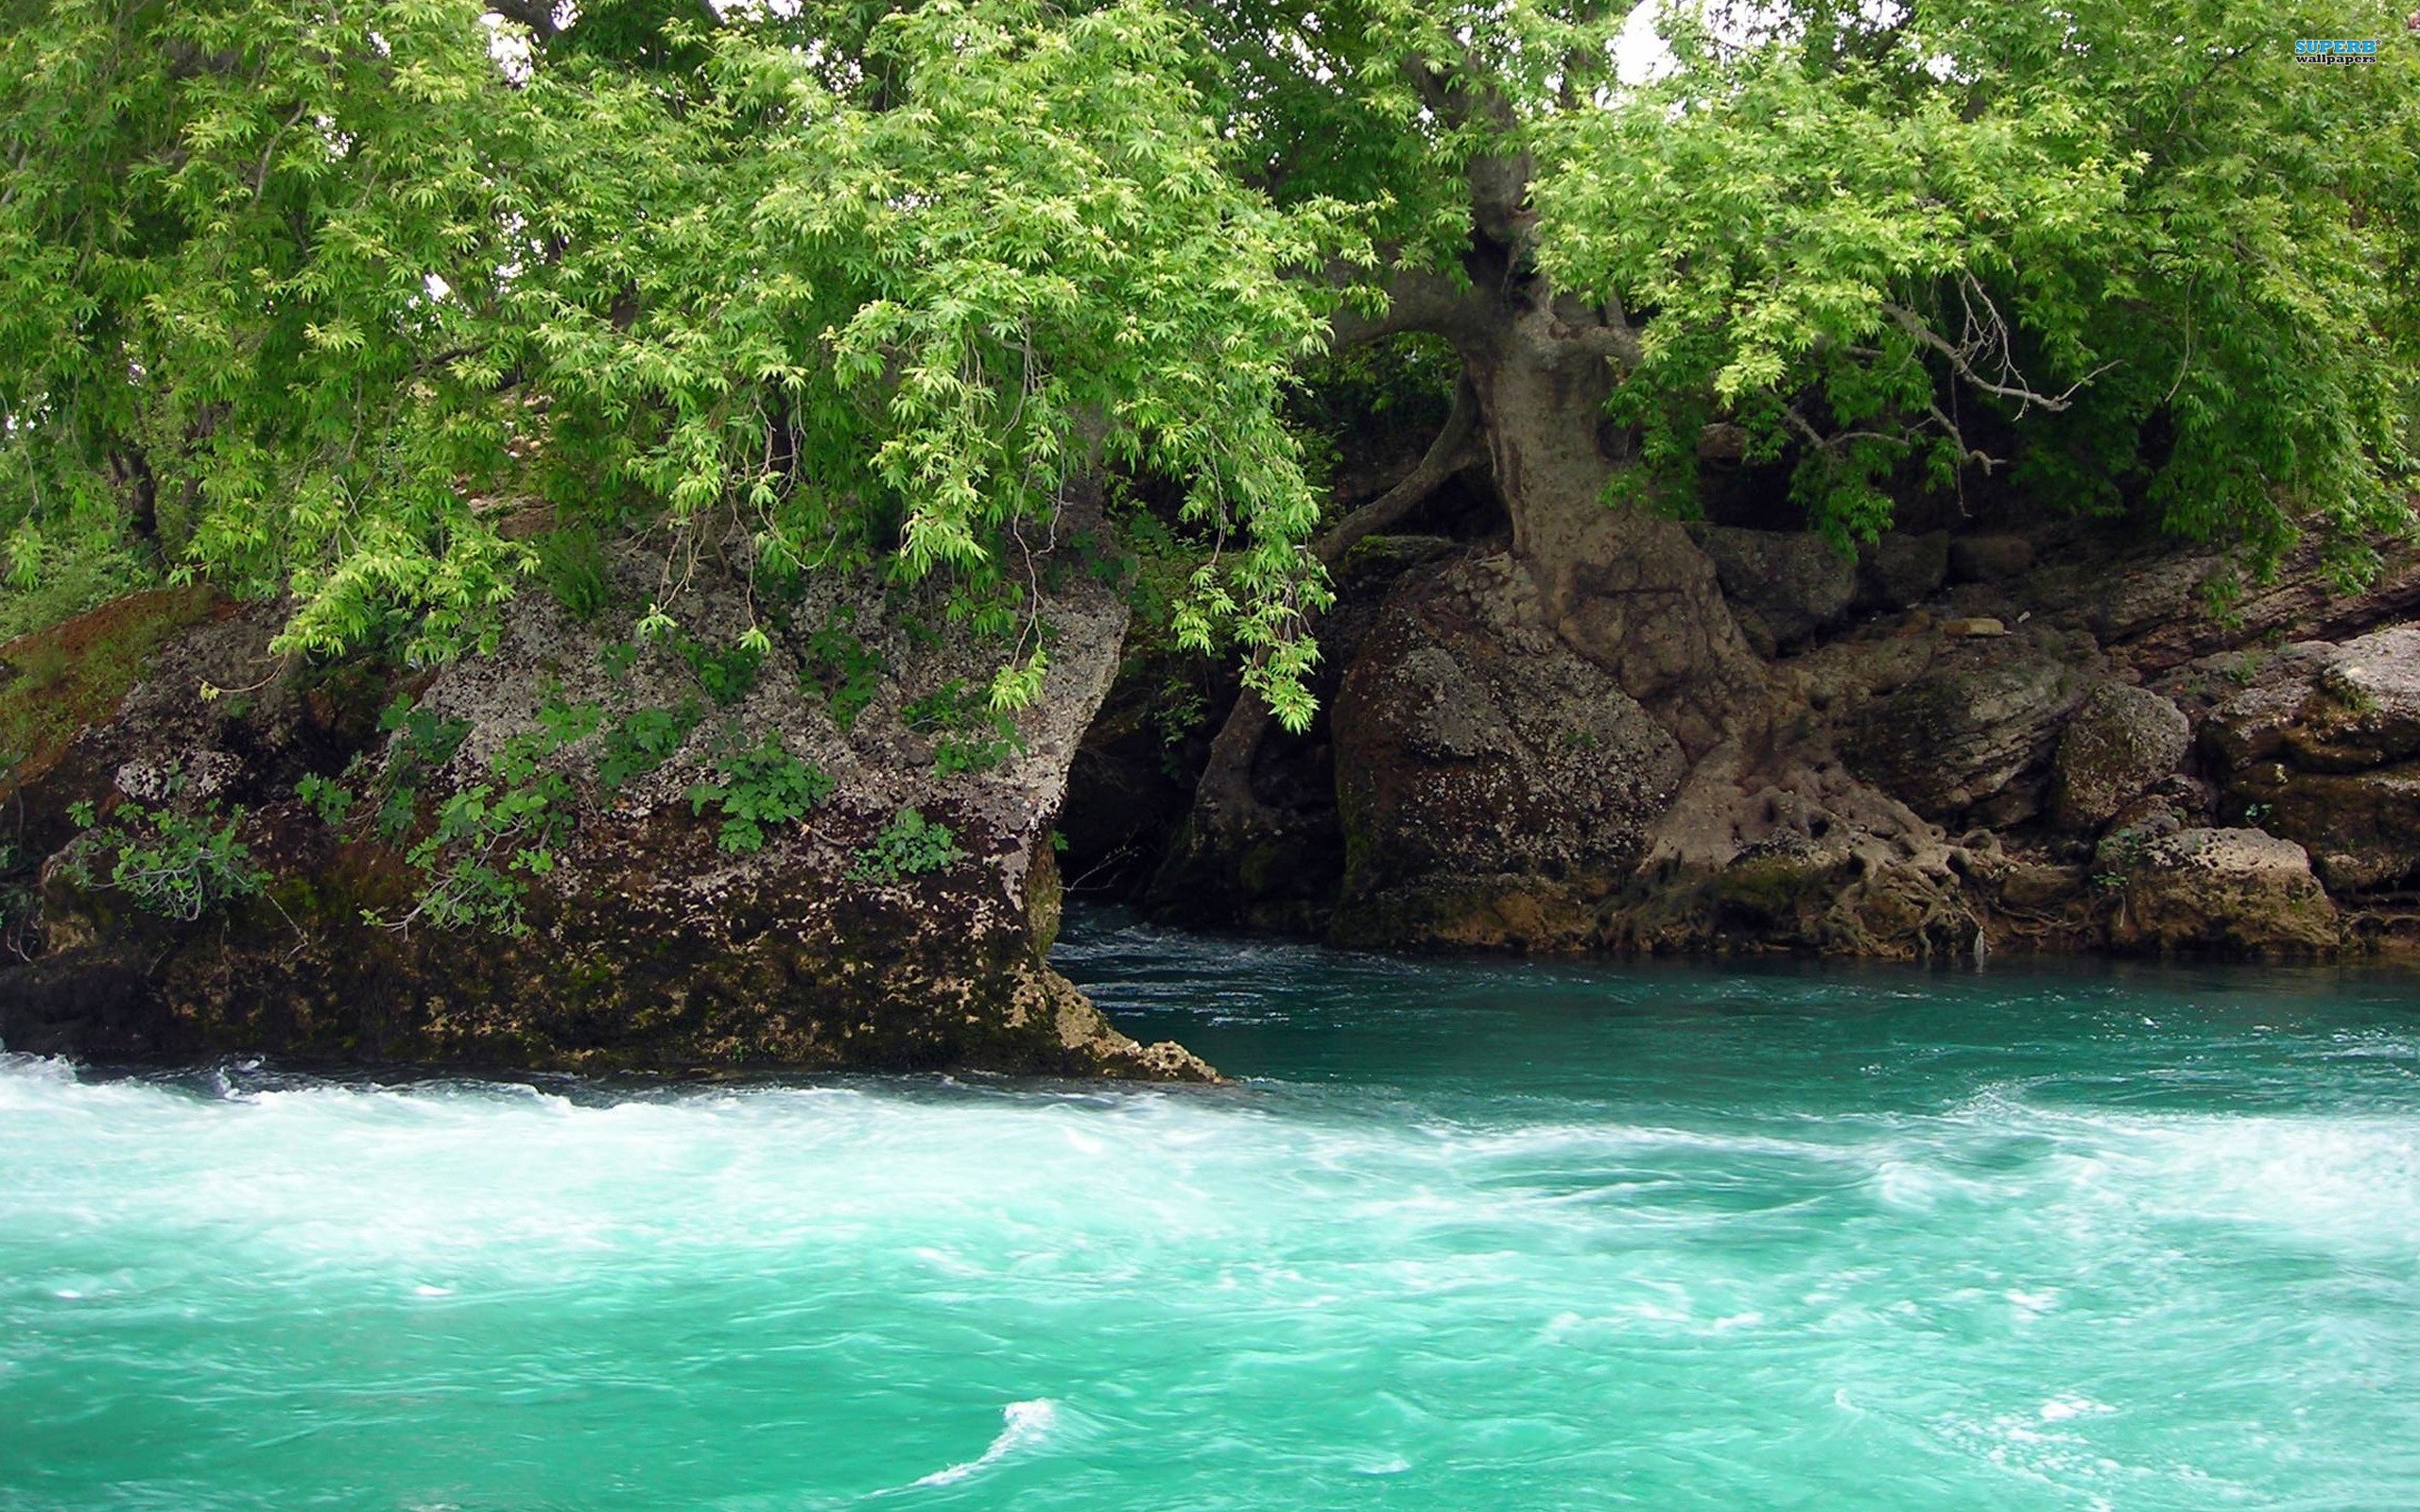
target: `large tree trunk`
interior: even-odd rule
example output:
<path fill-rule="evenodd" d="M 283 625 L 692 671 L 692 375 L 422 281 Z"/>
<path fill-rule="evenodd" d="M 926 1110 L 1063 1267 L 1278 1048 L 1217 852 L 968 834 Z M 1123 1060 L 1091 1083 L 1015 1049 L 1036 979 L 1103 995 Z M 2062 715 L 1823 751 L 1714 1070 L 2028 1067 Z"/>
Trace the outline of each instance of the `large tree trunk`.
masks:
<path fill-rule="evenodd" d="M 1654 713 L 1694 760 L 1724 742 L 1748 734 L 1761 705 L 1762 674 L 1721 593 L 1713 565 L 1678 523 L 1634 504 L 1616 505 L 1608 498 L 1617 470 L 1635 465 L 1629 438 L 1605 414 L 1615 377 L 1590 333 L 1604 329 L 1591 313 L 1518 287 L 1461 329 L 1456 339 L 1478 399 L 1496 485 L 1512 518 L 1514 557 L 1535 587 L 1542 623 Z"/>
<path fill-rule="evenodd" d="M 1589 934 L 1591 896 L 1614 887 L 1647 848 L 1686 769 L 1717 752 L 1729 762 L 1762 736 L 1763 672 L 1725 604 L 1713 565 L 1676 521 L 1608 498 L 1619 470 L 1637 465 L 1629 438 L 1605 413 L 1625 333 L 1598 312 L 1548 298 L 1540 280 L 1506 280 L 1499 264 L 1450 297 L 1404 301 L 1453 342 L 1465 367 L 1453 418 L 1411 474 L 1323 537 L 1314 551 L 1332 566 L 1351 542 L 1390 525 L 1458 469 L 1483 455 L 1511 518 L 1511 550 L 1447 571 L 1442 598 L 1414 577 L 1399 591 L 1423 606 L 1387 610 L 1393 630 L 1376 659 L 1410 657 L 1418 669 L 1406 679 L 1374 673 L 1352 691 L 1365 657 L 1351 662 L 1338 705 L 1355 710 L 1350 726 L 1335 726 L 1350 896 L 1441 858 L 1441 872 L 1494 876 L 1475 888 L 1521 891 L 1520 874 L 1550 871 L 1565 881 L 1524 895 L 1536 917 L 1521 938 Z M 1304 817 L 1265 803 L 1253 787 L 1256 761 L 1279 734 L 1259 700 L 1246 694 L 1214 741 L 1188 822 L 1153 880 L 1150 900 L 1166 913 L 1197 920 L 1250 916 L 1263 889 L 1293 885 Z M 1491 944 L 1516 934 L 1487 922 L 1459 936 L 1458 904 L 1419 896 L 1361 910 L 1349 935 L 1364 940 L 1435 937 Z M 1491 729 L 1482 756 L 1452 759 L 1382 793 L 1367 786 L 1372 765 L 1405 771 L 1397 746 L 1425 748 L 1461 737 L 1413 726 L 1433 694 Z M 1524 832 L 1508 845 L 1485 837 L 1508 830 Z"/>

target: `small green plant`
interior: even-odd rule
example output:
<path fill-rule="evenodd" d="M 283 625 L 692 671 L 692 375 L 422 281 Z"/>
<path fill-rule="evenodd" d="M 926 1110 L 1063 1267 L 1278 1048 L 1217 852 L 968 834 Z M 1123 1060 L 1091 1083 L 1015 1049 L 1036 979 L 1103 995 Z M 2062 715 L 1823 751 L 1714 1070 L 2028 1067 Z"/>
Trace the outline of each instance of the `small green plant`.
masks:
<path fill-rule="evenodd" d="M 752 852 L 764 847 L 768 827 L 796 821 L 829 796 L 835 784 L 830 776 L 789 753 L 776 736 L 770 736 L 753 748 L 725 757 L 717 766 L 720 782 L 696 783 L 687 792 L 695 813 L 701 815 L 712 806 L 723 815 L 717 844 L 723 850 L 737 853 Z"/>
<path fill-rule="evenodd" d="M 1202 693 L 1189 679 L 1170 676 L 1164 683 L 1152 710 L 1151 717 L 1163 747 L 1179 746 L 1202 725 L 1206 717 L 1206 705 Z"/>
<path fill-rule="evenodd" d="M 606 730 L 596 767 L 600 785 L 614 791 L 656 769 L 679 750 L 701 717 L 700 710 L 693 699 L 675 709 L 643 708 L 635 711 Z"/>
<path fill-rule="evenodd" d="M 907 701 L 901 711 L 903 721 L 917 733 L 929 735 L 959 728 L 977 712 L 977 696 L 962 680 L 952 679 L 935 690 Z"/>
<path fill-rule="evenodd" d="M 941 777 L 991 770 L 1025 748 L 1009 714 L 991 708 L 987 694 L 955 679 L 903 706 L 902 716 L 910 729 L 935 738 L 933 769 Z"/>
<path fill-rule="evenodd" d="M 598 533 L 588 525 L 576 525 L 542 534 L 533 543 L 539 575 L 574 621 L 585 624 L 596 620 L 612 602 L 610 570 Z"/>
<path fill-rule="evenodd" d="M 381 778 L 383 790 L 375 826 L 389 840 L 399 840 L 412 829 L 416 816 L 416 799 L 426 781 L 454 757 L 472 729 L 468 720 L 444 717 L 432 710 L 414 704 L 409 694 L 399 695 L 381 714 L 380 729 L 390 736 L 389 759 Z"/>
<path fill-rule="evenodd" d="M 638 646 L 627 642 L 613 642 L 600 646 L 597 655 L 598 665 L 609 678 L 618 681 L 626 678 L 635 665 L 642 653 Z"/>
<path fill-rule="evenodd" d="M 402 931 L 423 922 L 448 930 L 474 926 L 515 936 L 527 932 L 525 905 L 529 879 L 554 871 L 557 849 L 570 829 L 573 788 L 567 777 L 543 767 L 547 757 L 598 730 L 603 715 L 597 704 L 567 704 L 549 692 L 538 709 L 536 728 L 510 736 L 488 760 L 496 780 L 457 791 L 439 806 L 431 831 L 406 852 L 406 860 L 425 880 L 412 911 L 390 921 L 365 911 L 365 919 Z M 469 730 L 464 721 L 412 727 L 416 710 L 400 724 L 402 735 L 386 775 L 391 788 L 380 810 L 379 828 L 390 840 L 399 840 L 412 829 L 419 779 L 434 766 L 423 759 L 437 748 L 450 758 Z"/>
<path fill-rule="evenodd" d="M 92 802 L 71 804 L 70 816 L 84 831 L 65 863 L 67 873 L 81 885 L 94 885 L 95 854 L 107 854 L 111 863 L 105 885 L 127 895 L 139 908 L 164 918 L 189 923 L 220 902 L 259 893 L 264 878 L 236 833 L 246 811 L 238 807 L 221 818 L 214 803 L 199 817 L 129 801 L 119 806 L 109 824 L 97 824 Z"/>
<path fill-rule="evenodd" d="M 602 708 L 594 704 L 567 704 L 550 695 L 539 705 L 537 728 L 510 736 L 491 758 L 491 766 L 508 784 L 526 784 L 536 776 L 543 762 L 557 751 L 596 732 L 602 723 Z"/>
<path fill-rule="evenodd" d="M 853 880 L 881 884 L 896 883 L 906 877 L 924 875 L 945 869 L 967 858 L 967 853 L 956 846 L 954 833 L 948 826 L 925 818 L 917 809 L 902 808 L 870 845 L 855 852 L 856 864 L 848 874 Z"/>
<path fill-rule="evenodd" d="M 503 788 L 485 782 L 456 793 L 439 807 L 436 826 L 406 857 L 429 879 L 412 911 L 389 926 L 404 931 L 423 920 L 440 928 L 478 927 L 515 936 L 528 932 L 524 908 L 528 878 L 550 874 L 556 864 L 555 849 L 571 824 L 566 806 L 571 784 L 558 773 L 546 772 L 524 785 Z"/>
<path fill-rule="evenodd" d="M 883 666 L 881 658 L 853 634 L 854 611 L 844 606 L 830 622 L 808 638 L 802 679 L 805 690 L 822 696 L 836 726 L 847 734 L 878 692 Z"/>
<path fill-rule="evenodd" d="M 934 770 L 937 776 L 947 778 L 963 773 L 992 771 L 1022 750 L 1022 743 L 1011 730 L 991 735 L 948 735 L 937 741 L 934 747 Z"/>
<path fill-rule="evenodd" d="M 764 659 L 763 647 L 743 643 L 723 648 L 713 647 L 683 636 L 675 642 L 675 649 L 695 676 L 700 687 L 718 704 L 733 705 L 742 700 L 752 688 Z"/>
<path fill-rule="evenodd" d="M 330 828 L 341 828 L 355 800 L 355 795 L 337 781 L 318 774 L 309 774 L 299 781 L 295 789 L 297 797 Z"/>

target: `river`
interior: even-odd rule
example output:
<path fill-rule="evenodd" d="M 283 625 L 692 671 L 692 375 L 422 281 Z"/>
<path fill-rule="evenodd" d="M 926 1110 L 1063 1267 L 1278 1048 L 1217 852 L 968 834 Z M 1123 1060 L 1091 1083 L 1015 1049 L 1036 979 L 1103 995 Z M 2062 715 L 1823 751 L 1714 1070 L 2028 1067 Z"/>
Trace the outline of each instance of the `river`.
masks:
<path fill-rule="evenodd" d="M 1179 1038 L 1239 1080 L 1230 1088 L 1132 1089 L 919 1077 L 712 1087 L 307 1078 L 236 1064 L 163 1076 L 97 1075 L 26 1057 L 0 1060 L 0 1509 L 766 1509 L 843 1507 L 1252 1509 L 2394 1509 L 2420 1507 L 2420 989 L 2396 973 L 1988 964 L 1979 970 L 1567 966 L 1397 959 L 1162 934 L 1097 913 L 1080 919 L 1059 959 L 1132 1033 Z"/>

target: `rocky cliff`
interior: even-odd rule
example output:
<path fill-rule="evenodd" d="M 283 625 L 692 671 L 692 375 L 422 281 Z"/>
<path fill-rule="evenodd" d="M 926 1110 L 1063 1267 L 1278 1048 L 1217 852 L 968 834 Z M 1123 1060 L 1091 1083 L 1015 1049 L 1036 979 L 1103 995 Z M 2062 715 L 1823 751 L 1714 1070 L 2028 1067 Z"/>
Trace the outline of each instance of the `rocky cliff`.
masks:
<path fill-rule="evenodd" d="M 1892 534 L 1852 557 L 1801 532 L 1700 524 L 1671 549 L 1702 554 L 1756 664 L 1754 679 L 1678 720 L 1588 636 L 1587 585 L 1557 593 L 1501 533 L 1420 558 L 1339 612 L 1356 622 L 1327 715 L 1308 737 L 1269 736 L 1253 773 L 1268 799 L 1263 845 L 1281 850 L 1334 833 L 1334 865 L 1296 864 L 1262 885 L 1280 889 L 1322 873 L 1334 880 L 1290 918 L 1340 944 L 1564 951 L 1796 950 L 1912 958 L 2023 950 L 2193 951 L 2289 959 L 2420 946 L 2420 559 L 2402 552 L 2360 593 L 2338 591 L 2315 550 L 2290 558 L 2269 580 L 2238 586 L 2223 557 L 2150 541 L 2113 524 L 2066 522 L 2020 534 L 1992 529 Z M 1178 854 L 1184 871 L 1160 898 L 1230 899 L 1230 921 L 1253 921 L 1254 874 L 1233 856 Z M 1306 749 L 1333 775 L 1333 816 L 1295 799 Z M 1619 618 L 1646 625 L 1651 607 L 1632 603 Z"/>
<path fill-rule="evenodd" d="M 282 610 L 188 593 L 144 595 L 1 649 L 0 722 L 14 747 L 6 779 L 12 965 L 0 971 L 0 1041 L 11 1049 L 127 1058 L 265 1051 L 293 1058 L 595 1070 L 938 1069 L 1200 1079 L 1210 1071 L 1172 1043 L 1143 1047 L 1119 1034 L 1046 962 L 1061 896 L 1051 840 L 1070 760 L 1115 670 L 1128 611 L 1114 591 L 1077 573 L 1047 599 L 1051 664 L 1042 698 L 1010 724 L 994 719 L 979 694 L 999 653 L 927 628 L 938 617 L 869 581 L 822 584 L 784 604 L 707 560 L 694 564 L 678 633 L 635 642 L 628 613 L 583 620 L 534 587 L 508 608 L 495 651 L 419 672 L 366 656 L 328 666 L 269 653 Z M 593 600 L 647 603 L 662 561 L 600 560 Z M 739 638 L 752 621 L 770 638 L 752 651 Z"/>

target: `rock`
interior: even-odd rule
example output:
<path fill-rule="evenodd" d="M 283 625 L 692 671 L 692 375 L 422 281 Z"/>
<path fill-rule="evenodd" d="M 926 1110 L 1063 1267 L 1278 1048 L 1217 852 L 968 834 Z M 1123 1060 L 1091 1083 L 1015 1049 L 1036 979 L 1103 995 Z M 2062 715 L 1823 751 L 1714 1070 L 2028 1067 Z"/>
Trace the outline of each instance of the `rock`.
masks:
<path fill-rule="evenodd" d="M 142 682 L 8 794 L 39 818 L 28 834 L 60 833 L 70 804 L 97 803 L 103 826 L 148 824 L 126 805 L 139 800 L 231 832 L 260 881 L 185 919 L 117 888 L 93 836 L 55 842 L 39 876 L 44 955 L 0 974 L 0 1039 L 12 1048 L 104 1057 L 261 1053 L 302 1058 L 574 1070 L 942 1069 L 1207 1079 L 1210 1070 L 1174 1045 L 1144 1048 L 1117 1032 L 1046 959 L 1061 891 L 1046 841 L 1077 740 L 1109 681 L 1127 613 L 1114 591 L 1082 573 L 1050 601 L 1051 675 L 1011 747 L 944 776 L 929 717 L 911 723 L 905 705 L 983 675 L 996 653 L 961 636 L 911 638 L 878 580 L 820 581 L 751 676 L 697 671 L 708 648 L 732 645 L 749 621 L 747 584 L 702 562 L 676 610 L 696 647 L 630 648 L 628 627 L 576 624 L 536 590 L 507 606 L 497 651 L 419 675 L 360 662 L 323 669 L 268 656 L 278 606 L 222 612 L 164 644 Z M 755 849 L 728 847 L 720 816 L 689 791 L 770 741 L 831 779 L 831 793 L 797 821 L 768 820 Z M 560 831 L 480 831 L 420 867 L 407 854 L 456 795 L 538 791 L 541 776 L 559 783 L 542 812 L 562 816 Z M 815 632 L 840 624 L 881 656 L 887 674 L 844 730 L 820 695 Z M 907 808 L 950 830 L 949 842 L 883 880 L 868 875 L 873 844 Z M 518 885 L 525 930 L 439 922 L 432 898 L 492 898 L 497 885 Z M 671 735 L 609 790 L 600 759 L 643 714 Z M 531 746 L 543 712 L 595 707 L 602 723 L 554 747 Z M 295 794 L 305 776 L 346 785 L 339 829 Z M 640 603 L 658 568 L 633 555 L 614 564 Z M 382 734 L 377 712 L 397 695 L 419 724 Z M 512 749 L 537 750 L 529 774 L 507 776 Z M 244 692 L 206 700 L 203 682 Z"/>
<path fill-rule="evenodd" d="M 2060 827 L 2073 831 L 2095 831 L 2172 771 L 2187 752 L 2191 731 L 2187 716 L 2163 696 L 2142 688 L 2113 682 L 2097 687 L 2073 715 L 2060 740 L 2054 758 L 2050 805 L 2052 818 Z"/>
<path fill-rule="evenodd" d="M 2420 884 L 2420 763 L 2407 763 L 2359 773 L 2302 772 L 2278 763 L 2257 765 L 2237 774 L 2228 790 L 2236 807 L 2265 828 L 2298 842 L 2311 854 L 2316 870 L 2331 890 L 2340 894 L 2402 888 Z"/>
<path fill-rule="evenodd" d="M 1742 627 L 1762 656 L 1797 644 L 1842 618 L 1858 595 L 1858 567 L 1820 537 L 1803 532 L 1777 532 L 1714 526 L 1700 531 L 1701 545 L 1714 563 L 1724 594 L 1741 616 Z"/>
<path fill-rule="evenodd" d="M 2301 642 L 2342 640 L 2420 613 L 2420 551 L 2390 543 L 2380 574 L 2360 593 L 2345 593 L 2331 573 L 2322 543 L 2313 538 L 2290 553 L 2268 582 L 2240 582 L 2229 561 L 2216 555 L 2169 554 L 2122 561 L 2078 582 L 2067 602 L 2119 660 L 2150 674 L 2237 648 Z M 2231 583 L 2238 590 L 2222 617 L 2208 608 L 2211 588 Z"/>
<path fill-rule="evenodd" d="M 2116 946 L 2168 951 L 2195 949 L 2271 956 L 2305 956 L 2333 952 L 2343 942 L 2335 906 L 2311 871 L 2308 853 L 2298 845 L 2257 830 L 2194 828 L 2146 840 L 2118 875 L 2124 893 L 2110 936 Z"/>
<path fill-rule="evenodd" d="M 2302 643 L 2250 669 L 2252 684 L 2212 712 L 2204 730 L 2204 745 L 2219 768 L 2227 804 L 2267 828 L 2306 847 L 2329 887 L 2342 893 L 2398 888 L 2420 880 L 2420 625 L 2389 627 L 2339 644 Z"/>
<path fill-rule="evenodd" d="M 2005 586 L 2022 577 L 2033 566 L 2035 554 L 2031 543 L 2023 538 L 2012 535 L 1976 535 L 1952 538 L 1948 550 L 1948 576 L 1952 581 L 1987 583 Z"/>
<path fill-rule="evenodd" d="M 2305 708 L 2299 724 L 2287 731 L 2286 741 L 2297 765 L 2308 770 L 2355 771 L 2420 754 L 2420 625 L 2404 625 L 2377 631 L 2342 644 L 2323 661 L 2316 681 L 2317 698 Z"/>
<path fill-rule="evenodd" d="M 1996 664 L 1963 662 L 1937 668 L 1856 713 L 1842 731 L 1841 751 L 1853 770 L 1930 819 L 1947 822 L 2001 795 L 2019 776 L 2040 770 L 2052 751 L 2059 723 L 2074 702 L 2075 667 L 2046 656 L 2025 654 Z M 2014 823 L 2038 810 L 2038 797 L 2014 792 L 2014 809 L 1993 822 Z"/>
<path fill-rule="evenodd" d="M 1598 938 L 1604 900 L 1621 885 L 1641 851 L 1649 827 L 1667 808 L 1686 764 L 1677 741 L 1615 680 L 1541 625 L 1525 573 L 1508 558 L 1494 557 L 1413 575 L 1391 597 L 1343 681 L 1332 713 L 1340 810 L 1346 839 L 1346 878 L 1330 937 L 1351 944 L 1581 947 Z"/>
<path fill-rule="evenodd" d="M 2004 637 L 2010 634 L 2003 621 L 1996 617 L 1983 616 L 1947 618 L 1939 623 L 1939 633 L 1946 639 L 1985 639 Z"/>
<path fill-rule="evenodd" d="M 1945 530 L 1918 534 L 1891 531 L 1860 551 L 1859 572 L 1862 593 L 1868 601 L 1885 609 L 1903 610 L 1914 606 L 1937 592 L 1946 579 L 1951 538 Z"/>

